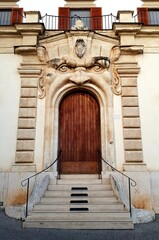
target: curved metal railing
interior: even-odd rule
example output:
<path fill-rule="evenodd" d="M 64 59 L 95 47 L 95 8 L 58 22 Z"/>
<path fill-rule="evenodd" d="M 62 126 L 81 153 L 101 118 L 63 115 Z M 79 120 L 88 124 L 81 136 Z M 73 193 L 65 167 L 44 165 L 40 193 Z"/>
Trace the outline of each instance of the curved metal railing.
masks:
<path fill-rule="evenodd" d="M 21 182 L 21 185 L 22 187 L 27 186 L 26 199 L 26 210 L 25 215 L 26 217 L 28 216 L 28 212 L 29 196 L 30 180 L 32 178 L 37 176 L 38 175 L 39 175 L 47 170 L 51 167 L 57 162 L 58 162 L 59 159 L 61 155 L 61 151 L 62 153 L 61 149 L 60 149 L 57 157 L 55 161 L 52 162 L 54 163 L 52 163 L 47 167 L 41 171 L 35 174 L 34 174 L 31 176 L 25 179 Z"/>
<path fill-rule="evenodd" d="M 104 159 L 103 158 L 100 153 L 99 151 L 99 158 L 107 165 L 111 168 L 111 170 L 119 173 L 123 176 L 128 179 L 128 190 L 129 204 L 129 208 L 130 216 L 132 216 L 132 210 L 131 201 L 132 203 L 131 196 L 131 186 L 134 187 L 137 185 L 136 181 L 131 178 L 122 172 L 121 172 L 112 166 Z"/>

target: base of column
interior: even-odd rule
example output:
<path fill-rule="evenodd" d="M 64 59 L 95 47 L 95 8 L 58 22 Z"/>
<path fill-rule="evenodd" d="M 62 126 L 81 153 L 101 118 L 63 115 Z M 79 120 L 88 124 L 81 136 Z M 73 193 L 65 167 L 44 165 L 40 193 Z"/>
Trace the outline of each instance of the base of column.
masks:
<path fill-rule="evenodd" d="M 35 172 L 36 170 L 36 165 L 34 164 L 13 164 L 11 168 L 11 171 L 14 172 Z"/>
<path fill-rule="evenodd" d="M 124 163 L 123 166 L 123 171 L 134 172 L 143 172 L 147 171 L 147 167 L 146 164 L 142 163 Z"/>

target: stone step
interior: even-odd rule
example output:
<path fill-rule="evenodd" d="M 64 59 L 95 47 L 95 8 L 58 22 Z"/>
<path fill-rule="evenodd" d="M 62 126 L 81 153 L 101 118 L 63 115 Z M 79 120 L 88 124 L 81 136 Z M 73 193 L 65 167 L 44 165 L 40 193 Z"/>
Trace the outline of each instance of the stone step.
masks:
<path fill-rule="evenodd" d="M 53 184 L 49 184 L 48 186 L 48 190 L 62 191 L 65 190 L 72 190 L 72 188 L 87 188 L 88 192 L 89 190 L 92 191 L 94 190 L 99 191 L 105 191 L 110 190 L 112 189 L 110 184 L 105 184 L 107 185 L 103 184 L 87 185 L 82 184 L 74 185 L 70 184 L 72 185 L 61 185 L 63 184 L 57 185 Z"/>
<path fill-rule="evenodd" d="M 64 221 L 109 221 L 128 221 L 130 216 L 130 213 L 128 212 L 122 212 L 122 215 L 121 212 L 51 212 L 45 211 L 47 212 L 41 211 L 34 211 L 28 216 L 28 220 L 43 220 Z"/>
<path fill-rule="evenodd" d="M 34 208 L 35 211 L 53 211 L 57 212 L 61 211 L 66 212 L 70 212 L 70 208 L 88 208 L 89 210 L 89 212 L 100 212 L 98 211 L 116 212 L 114 211 L 118 212 L 120 211 L 121 213 L 124 209 L 124 208 L 122 204 L 111 204 L 107 205 L 101 204 L 93 204 L 95 205 L 87 204 L 62 204 L 58 205 L 54 204 L 55 205 L 51 205 L 37 204 L 39 205 L 35 205 Z"/>
<path fill-rule="evenodd" d="M 77 180 L 82 179 L 99 179 L 99 175 L 97 174 L 61 174 L 60 177 L 60 179 L 64 180 L 69 179 L 79 179 Z"/>
<path fill-rule="evenodd" d="M 84 196 L 89 197 L 104 197 L 113 196 L 113 191 L 45 191 L 45 193 L 44 197 L 69 197 L 71 198 L 83 196 L 84 198 Z"/>
<path fill-rule="evenodd" d="M 49 220 L 44 221 L 40 221 L 36 220 L 38 221 L 27 221 L 23 222 L 23 227 L 26 228 L 43 228 L 62 229 L 82 229 L 80 230 L 88 229 L 96 229 L 100 230 L 105 229 L 111 229 L 115 230 L 120 229 L 134 229 L 134 225 L 133 225 L 132 221 L 128 220 L 122 221 L 97 221 L 99 222 L 93 221 L 78 221 L 80 222 L 74 221 L 47 221 Z"/>
<path fill-rule="evenodd" d="M 100 179 L 58 179 L 57 182 L 58 185 L 62 184 L 63 185 L 67 185 L 69 184 L 73 186 L 78 184 L 78 185 L 80 184 L 89 185 L 102 184 L 102 180 Z M 52 181 L 53 180 L 50 180 L 50 184 Z"/>
<path fill-rule="evenodd" d="M 41 203 L 44 204 L 69 204 L 74 201 L 84 201 L 83 203 L 95 204 L 109 204 L 116 203 L 118 202 L 116 198 L 112 197 L 98 198 L 99 197 L 94 198 L 86 197 L 74 197 L 73 199 L 61 197 L 61 198 L 56 197 L 54 198 L 45 197 L 41 198 Z M 83 202 L 77 202 L 75 203 L 79 204 L 77 203 L 82 204 L 82 203 Z"/>
<path fill-rule="evenodd" d="M 33 211 L 29 215 L 26 220 L 23 224 L 23 227 L 45 228 L 70 229 L 133 229 L 133 224 L 130 218 L 130 213 L 124 209 L 123 204 L 120 203 L 114 196 L 109 179 L 104 180 L 98 179 L 98 175 L 88 175 L 61 175 L 61 179 L 58 179 L 57 182 L 53 178 L 50 182 L 46 191 L 39 204 L 35 205 Z"/>

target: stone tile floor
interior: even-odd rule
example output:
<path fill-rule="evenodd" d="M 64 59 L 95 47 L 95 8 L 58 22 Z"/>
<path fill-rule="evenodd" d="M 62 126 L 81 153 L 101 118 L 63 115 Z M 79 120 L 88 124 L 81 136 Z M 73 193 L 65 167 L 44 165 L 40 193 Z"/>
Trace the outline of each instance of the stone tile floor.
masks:
<path fill-rule="evenodd" d="M 22 228 L 22 222 L 19 220 L 13 219 L 6 216 L 3 208 L 0 208 L 0 240 L 75 240 L 130 240 L 159 240 L 159 215 L 156 215 L 156 219 L 154 222 L 142 224 L 136 224 L 134 230 L 69 230 L 47 229 L 26 229 Z"/>

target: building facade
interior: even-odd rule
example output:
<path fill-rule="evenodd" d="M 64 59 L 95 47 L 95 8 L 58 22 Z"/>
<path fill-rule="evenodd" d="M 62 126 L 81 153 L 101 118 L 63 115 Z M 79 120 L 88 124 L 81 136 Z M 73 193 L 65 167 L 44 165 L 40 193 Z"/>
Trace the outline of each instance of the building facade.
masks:
<path fill-rule="evenodd" d="M 43 23 L 39 12 L 26 12 L 17 6 L 15 1 L 0 1 L 0 70 L 1 90 L 0 105 L 1 119 L 0 130 L 1 134 L 0 147 L 1 151 L 0 158 L 0 202 L 5 206 L 23 204 L 26 200 L 26 189 L 21 186 L 21 181 L 31 175 L 40 171 L 55 161 L 61 148 L 60 164 L 55 163 L 49 170 L 51 178 L 56 179 L 59 174 L 100 174 L 103 181 L 111 170 L 103 161 L 99 160 L 99 153 L 111 165 L 136 181 L 137 185 L 132 190 L 132 202 L 135 207 L 159 212 L 159 129 L 157 123 L 159 119 L 159 84 L 158 80 L 159 72 L 158 64 L 159 58 L 159 1 L 143 1 L 143 6 L 138 8 L 138 14 L 134 17 L 132 11 L 119 11 L 116 19 L 112 24 L 111 29 L 106 29 L 102 14 L 102 9 L 96 6 L 94 1 L 67 1 L 64 7 L 59 9 L 59 15 L 55 26 L 50 29 Z M 31 183 L 32 188 L 34 184 L 34 179 Z"/>

